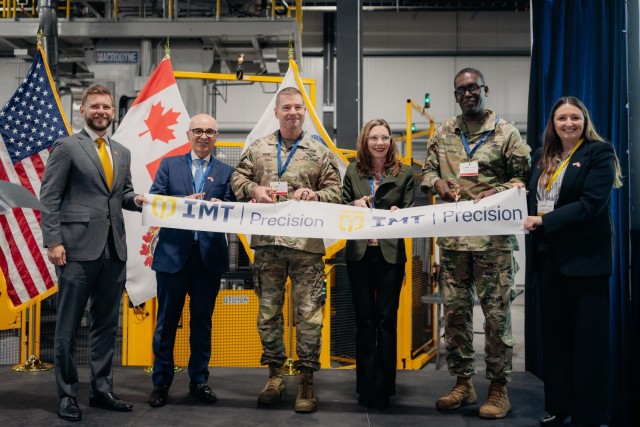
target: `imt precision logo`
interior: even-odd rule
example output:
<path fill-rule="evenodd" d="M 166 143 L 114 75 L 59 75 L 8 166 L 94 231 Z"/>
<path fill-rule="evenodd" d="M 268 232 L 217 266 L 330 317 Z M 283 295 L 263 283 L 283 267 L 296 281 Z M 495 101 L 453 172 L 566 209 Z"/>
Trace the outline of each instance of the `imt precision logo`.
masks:
<path fill-rule="evenodd" d="M 351 232 L 364 228 L 365 218 L 364 212 L 360 209 L 356 210 L 341 210 L 339 218 L 339 227 L 341 231 Z"/>
<path fill-rule="evenodd" d="M 152 204 L 152 213 L 155 217 L 163 219 L 168 218 L 174 215 L 176 211 L 176 197 L 160 196 L 157 195 L 153 197 L 151 204 Z"/>

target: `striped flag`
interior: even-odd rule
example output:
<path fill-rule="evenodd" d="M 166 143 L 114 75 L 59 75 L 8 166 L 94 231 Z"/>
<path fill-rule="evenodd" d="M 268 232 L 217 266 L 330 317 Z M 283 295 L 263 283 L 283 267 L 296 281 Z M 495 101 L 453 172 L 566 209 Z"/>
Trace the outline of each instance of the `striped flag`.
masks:
<path fill-rule="evenodd" d="M 39 45 L 35 58 L 23 81 L 12 97 L 0 111 L 0 179 L 20 185 L 35 195 L 39 195 L 42 177 L 51 146 L 55 140 L 70 134 L 71 130 L 65 116 L 41 46 Z M 54 279 L 55 273 L 53 265 L 47 262 L 46 251 L 43 247 L 39 212 L 28 209 L 13 208 L 11 212 L 0 216 L 0 265 L 6 284 L 7 295 L 14 310 L 19 310 L 27 304 L 44 298 L 57 290 Z"/>
<path fill-rule="evenodd" d="M 112 138 L 127 147 L 131 152 L 131 166 L 132 182 L 135 190 L 140 193 L 148 192 L 162 157 L 184 154 L 190 150 L 187 134 L 190 118 L 181 97 L 169 58 L 167 57 L 159 63 L 114 134 Z M 158 231 L 156 227 L 142 227 L 140 213 L 124 211 L 128 251 L 126 292 L 133 305 L 138 305 L 156 296 L 156 284 L 155 273 L 150 269 Z"/>

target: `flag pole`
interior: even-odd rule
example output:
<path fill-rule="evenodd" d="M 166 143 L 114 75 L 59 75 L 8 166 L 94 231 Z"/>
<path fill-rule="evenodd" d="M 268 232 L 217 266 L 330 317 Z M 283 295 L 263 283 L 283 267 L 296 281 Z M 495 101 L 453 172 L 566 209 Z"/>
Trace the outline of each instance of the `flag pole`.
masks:
<path fill-rule="evenodd" d="M 300 375 L 300 371 L 295 368 L 293 354 L 294 356 L 294 345 L 293 332 L 295 324 L 294 319 L 294 304 L 295 302 L 293 296 L 293 282 L 289 279 L 288 284 L 289 295 L 288 316 L 288 357 L 280 371 L 282 375 L 291 376 Z M 294 59 L 293 50 L 292 37 L 289 41 L 288 58 L 290 60 Z"/>
<path fill-rule="evenodd" d="M 35 303 L 28 306 L 23 313 L 28 322 L 26 338 L 26 343 L 27 349 L 26 354 L 29 354 L 25 363 L 14 365 L 11 369 L 16 372 L 25 372 L 48 371 L 53 369 L 53 365 L 48 363 L 42 362 L 37 354 L 39 353 L 39 345 L 36 344 L 39 339 L 39 331 L 40 333 L 39 323 L 41 319 L 41 301 L 37 300 Z M 37 45 L 40 49 L 42 45 L 42 40 L 43 36 L 42 29 L 40 26 L 37 33 Z M 43 56 L 44 60 L 46 64 L 46 56 Z"/>

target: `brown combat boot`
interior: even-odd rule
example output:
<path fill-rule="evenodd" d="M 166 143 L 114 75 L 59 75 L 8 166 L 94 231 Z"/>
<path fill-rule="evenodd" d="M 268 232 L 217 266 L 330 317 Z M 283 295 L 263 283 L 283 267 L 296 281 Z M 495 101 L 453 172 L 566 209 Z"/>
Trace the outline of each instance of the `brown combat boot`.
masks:
<path fill-rule="evenodd" d="M 313 389 L 313 368 L 303 367 L 301 369 L 301 377 L 298 386 L 298 390 L 295 405 L 295 412 L 300 413 L 312 413 L 317 411 L 317 401 Z"/>
<path fill-rule="evenodd" d="M 271 405 L 277 403 L 281 399 L 285 392 L 286 388 L 285 382 L 279 372 L 280 365 L 276 363 L 269 363 L 269 379 L 266 385 L 259 394 L 257 403 Z"/>
<path fill-rule="evenodd" d="M 457 377 L 457 382 L 453 389 L 446 395 L 437 400 L 436 405 L 437 409 L 446 411 L 456 409 L 462 406 L 473 404 L 477 402 L 477 398 L 471 377 Z"/>
<path fill-rule="evenodd" d="M 499 419 L 506 416 L 511 407 L 508 398 L 506 386 L 506 382 L 498 381 L 492 381 L 489 389 L 487 401 L 480 407 L 479 414 L 481 418 L 490 419 Z"/>

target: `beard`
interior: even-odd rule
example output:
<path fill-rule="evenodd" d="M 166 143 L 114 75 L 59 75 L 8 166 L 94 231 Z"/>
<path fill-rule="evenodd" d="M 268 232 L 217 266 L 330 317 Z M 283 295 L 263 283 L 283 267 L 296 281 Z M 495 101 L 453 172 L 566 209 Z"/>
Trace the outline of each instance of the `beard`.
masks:
<path fill-rule="evenodd" d="M 109 117 L 105 118 L 97 118 L 85 117 L 85 121 L 87 126 L 94 131 L 99 132 L 106 130 L 112 123 L 113 119 Z"/>

